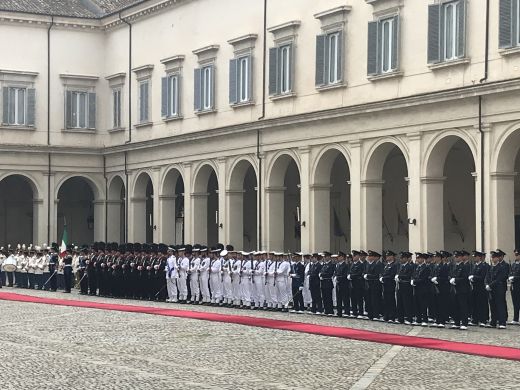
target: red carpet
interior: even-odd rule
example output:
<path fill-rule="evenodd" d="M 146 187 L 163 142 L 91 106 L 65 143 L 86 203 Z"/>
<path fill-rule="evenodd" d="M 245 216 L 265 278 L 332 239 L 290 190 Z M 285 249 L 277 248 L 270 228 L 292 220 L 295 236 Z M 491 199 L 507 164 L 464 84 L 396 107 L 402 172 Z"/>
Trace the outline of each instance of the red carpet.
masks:
<path fill-rule="evenodd" d="M 0 292 L 0 300 L 57 305 L 62 306 L 78 307 L 126 312 L 139 313 L 229 323 L 312 334 L 364 341 L 428 349 L 494 358 L 520 361 L 520 349 L 499 346 L 449 341 L 445 340 L 385 333 L 340 327 L 326 326 L 304 323 L 246 316 L 230 315 L 202 312 L 117 304 L 111 304 L 88 301 L 83 301 L 48 298 L 42 298 L 11 293 Z"/>

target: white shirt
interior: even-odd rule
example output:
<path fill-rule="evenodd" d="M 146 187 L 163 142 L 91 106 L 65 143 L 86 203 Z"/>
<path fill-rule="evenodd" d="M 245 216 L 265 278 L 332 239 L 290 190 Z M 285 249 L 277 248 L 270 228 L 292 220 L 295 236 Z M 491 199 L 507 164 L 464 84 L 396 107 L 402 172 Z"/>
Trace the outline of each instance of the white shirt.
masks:
<path fill-rule="evenodd" d="M 166 268 L 166 279 L 170 279 L 172 278 L 176 279 L 178 278 L 178 274 L 176 268 L 176 258 L 173 254 L 167 259 Z"/>

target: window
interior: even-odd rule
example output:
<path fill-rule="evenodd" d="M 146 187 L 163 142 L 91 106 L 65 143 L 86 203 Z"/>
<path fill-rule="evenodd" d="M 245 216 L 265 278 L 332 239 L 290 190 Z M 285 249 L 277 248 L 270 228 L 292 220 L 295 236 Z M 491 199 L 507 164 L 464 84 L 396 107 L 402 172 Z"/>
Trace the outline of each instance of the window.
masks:
<path fill-rule="evenodd" d="M 246 103 L 252 101 L 252 57 L 248 55 L 233 59 L 230 60 L 229 99 L 230 104 Z"/>
<path fill-rule="evenodd" d="M 215 90 L 215 69 L 214 65 L 209 65 L 195 69 L 195 82 L 194 105 L 195 111 L 199 112 L 202 111 L 209 111 L 213 110 L 215 106 L 214 102 Z"/>
<path fill-rule="evenodd" d="M 149 92 L 150 80 L 144 80 L 139 83 L 139 123 L 144 123 L 149 122 Z"/>
<path fill-rule="evenodd" d="M 394 72 L 398 69 L 398 64 L 399 17 L 395 16 L 368 23 L 368 50 L 367 71 L 369 75 L 376 75 Z"/>
<path fill-rule="evenodd" d="M 269 95 L 281 95 L 293 93 L 293 67 L 294 55 L 293 44 L 287 44 L 270 49 L 269 58 Z"/>
<path fill-rule="evenodd" d="M 499 47 L 502 49 L 520 46 L 520 0 L 500 0 L 499 7 Z"/>
<path fill-rule="evenodd" d="M 66 129 L 95 129 L 96 124 L 96 94 L 83 91 L 66 91 Z"/>
<path fill-rule="evenodd" d="M 20 87 L 3 87 L 3 124 L 15 126 L 34 126 L 35 95 L 35 90 L 30 88 Z"/>
<path fill-rule="evenodd" d="M 180 116 L 179 108 L 180 106 L 179 102 L 180 78 L 180 74 L 173 74 L 162 78 L 162 116 L 165 118 L 171 118 Z"/>
<path fill-rule="evenodd" d="M 120 88 L 117 88 L 112 90 L 113 110 L 113 120 L 112 127 L 115 129 L 121 128 L 121 108 L 122 96 L 121 94 L 122 92 Z"/>
<path fill-rule="evenodd" d="M 334 85 L 342 82 L 342 50 L 343 34 L 339 31 L 316 36 L 316 86 Z"/>
<path fill-rule="evenodd" d="M 428 64 L 436 63 L 455 60 L 465 57 L 465 0 L 458 0 L 456 1 L 442 2 L 435 4 L 429 6 L 428 23 Z"/>

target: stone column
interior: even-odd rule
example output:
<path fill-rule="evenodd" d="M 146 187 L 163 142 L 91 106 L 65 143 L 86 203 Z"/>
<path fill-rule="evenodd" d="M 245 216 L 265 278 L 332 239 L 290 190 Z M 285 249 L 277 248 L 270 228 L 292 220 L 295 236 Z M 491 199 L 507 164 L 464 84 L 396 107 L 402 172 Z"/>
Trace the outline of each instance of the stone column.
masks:
<path fill-rule="evenodd" d="M 162 227 L 160 218 L 161 214 L 160 203 L 160 168 L 156 167 L 157 168 L 153 168 L 151 177 L 153 189 L 153 227 L 152 225 L 153 233 L 153 242 L 156 243 L 160 242 L 161 232 Z"/>
<path fill-rule="evenodd" d="M 193 178 L 192 177 L 192 164 L 190 163 L 183 164 L 184 170 L 184 177 L 183 175 L 184 183 L 184 241 L 187 243 L 194 243 L 194 220 L 191 195 L 192 189 Z"/>
<path fill-rule="evenodd" d="M 160 233 L 159 242 L 166 243 L 171 243 L 175 241 L 176 233 L 176 203 L 177 195 L 159 195 L 160 226 L 159 233 Z"/>
<path fill-rule="evenodd" d="M 366 250 L 371 249 L 378 251 L 382 250 L 383 241 L 382 236 L 382 188 L 385 181 L 379 180 L 366 180 L 361 182 L 361 196 L 362 200 L 361 207 L 363 211 L 361 224 L 362 238 L 362 249 Z"/>
<path fill-rule="evenodd" d="M 286 187 L 265 187 L 266 199 L 266 210 L 267 222 L 266 249 L 272 251 L 284 251 L 284 198 Z"/>
<path fill-rule="evenodd" d="M 421 235 L 423 238 L 423 249 L 428 250 L 438 250 L 444 248 L 444 184 L 447 177 L 421 177 L 422 189 L 422 197 L 423 210 L 421 214 L 423 220 L 419 225 L 421 229 Z"/>
<path fill-rule="evenodd" d="M 107 236 L 109 242 L 119 242 L 121 235 L 121 211 L 124 206 L 124 202 L 121 200 L 107 200 Z"/>
<path fill-rule="evenodd" d="M 94 241 L 105 241 L 105 202 L 106 201 L 103 199 L 93 201 L 94 215 L 93 214 L 94 220 Z"/>
<path fill-rule="evenodd" d="M 312 214 L 310 196 L 310 147 L 300 147 L 299 152 L 301 165 L 300 180 L 300 201 L 301 235 L 301 240 L 300 251 L 305 252 L 311 252 L 311 242 L 312 238 L 310 222 Z"/>
<path fill-rule="evenodd" d="M 365 236 L 362 232 L 361 228 L 364 211 L 362 208 L 364 204 L 362 201 L 361 186 L 361 143 L 358 139 L 349 143 L 350 147 L 351 164 L 350 168 L 350 202 L 351 218 L 350 222 L 351 226 L 351 248 L 357 250 L 365 248 Z"/>
<path fill-rule="evenodd" d="M 129 217 L 129 241 L 141 243 L 146 242 L 146 228 L 148 223 L 146 213 L 146 197 L 139 198 L 137 197 L 131 197 L 129 206 L 130 210 Z"/>
<path fill-rule="evenodd" d="M 488 234 L 490 237 L 490 251 L 499 248 L 510 255 L 515 248 L 515 222 L 514 224 L 515 213 L 514 184 L 516 173 L 512 172 L 495 172 L 490 175 L 491 194 L 490 223 L 486 224 L 487 229 L 490 224 L 493 228 Z"/>
<path fill-rule="evenodd" d="M 408 180 L 408 194 L 407 215 L 403 222 L 408 225 L 408 247 L 411 252 L 430 249 L 425 245 L 422 227 L 424 223 L 424 219 L 421 214 L 421 176 L 420 174 L 422 157 L 421 148 L 421 133 L 411 133 L 407 135 L 409 143 Z M 409 224 L 408 220 L 415 220 L 416 224 Z M 430 228 L 428 224 L 426 228 Z"/>
<path fill-rule="evenodd" d="M 193 233 L 192 240 L 197 243 L 206 244 L 208 239 L 207 235 L 208 229 L 207 225 L 208 221 L 208 214 L 207 216 L 208 208 L 208 199 L 209 193 L 191 193 L 192 213 L 192 218 L 193 222 L 192 229 Z M 186 242 L 191 242 L 186 239 Z"/>
<path fill-rule="evenodd" d="M 243 222 L 244 217 L 243 212 L 243 207 L 244 190 L 226 190 L 227 198 L 227 212 L 225 228 L 229 243 L 237 249 L 243 248 L 243 235 L 244 231 Z"/>
<path fill-rule="evenodd" d="M 311 186 L 311 197 L 313 200 L 313 217 L 312 222 L 310 225 L 313 232 L 313 238 L 314 236 L 313 244 L 309 250 L 313 252 L 318 251 L 330 250 L 330 233 L 331 235 L 330 228 L 331 222 L 330 217 L 331 213 L 330 208 L 330 193 L 332 185 L 328 184 L 329 185 L 315 185 Z"/>
<path fill-rule="evenodd" d="M 218 236 L 219 242 L 225 244 L 229 242 L 228 230 L 228 226 L 230 223 L 226 209 L 226 190 L 225 192 L 226 184 L 226 158 L 220 158 L 217 160 L 218 168 L 217 176 L 218 180 L 218 215 L 219 219 L 218 224 Z"/>

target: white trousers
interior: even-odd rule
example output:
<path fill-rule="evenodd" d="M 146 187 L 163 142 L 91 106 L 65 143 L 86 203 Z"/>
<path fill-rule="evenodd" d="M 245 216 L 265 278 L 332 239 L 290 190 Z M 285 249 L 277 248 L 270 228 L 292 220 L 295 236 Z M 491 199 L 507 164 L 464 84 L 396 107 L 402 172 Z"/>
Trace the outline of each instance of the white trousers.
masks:
<path fill-rule="evenodd" d="M 250 306 L 251 305 L 252 297 L 252 283 L 247 276 L 242 278 L 241 287 L 241 297 L 242 301 L 246 306 Z"/>
<path fill-rule="evenodd" d="M 190 277 L 190 283 L 191 301 L 198 301 L 199 299 L 200 290 L 199 285 L 199 278 L 197 273 L 193 273 Z"/>
<path fill-rule="evenodd" d="M 217 273 L 212 273 L 210 276 L 209 282 L 211 290 L 211 301 L 214 303 L 218 303 L 222 298 L 223 293 L 222 292 L 222 287 L 221 276 Z"/>
<path fill-rule="evenodd" d="M 252 299 L 255 303 L 256 306 L 262 306 L 265 300 L 265 296 L 264 291 L 265 283 L 264 279 L 260 276 L 258 277 L 254 277 L 254 283 L 252 287 Z"/>
<path fill-rule="evenodd" d="M 287 307 L 289 303 L 289 297 L 287 287 L 288 283 L 286 278 L 277 278 L 276 281 L 276 291 L 278 307 Z"/>
<path fill-rule="evenodd" d="M 200 276 L 200 290 L 203 300 L 203 302 L 210 302 L 211 299 L 210 294 L 208 280 L 208 274 L 206 273 L 201 273 Z"/>
<path fill-rule="evenodd" d="M 267 286 L 269 290 L 270 302 L 269 302 L 271 307 L 277 307 L 278 301 L 277 287 L 275 281 L 274 283 L 274 278 L 268 278 L 267 281 Z"/>
<path fill-rule="evenodd" d="M 231 301 L 233 298 L 233 289 L 232 284 L 231 277 L 227 275 L 224 275 L 223 284 L 223 295 L 226 300 Z"/>
<path fill-rule="evenodd" d="M 166 280 L 168 296 L 169 299 L 175 302 L 179 299 L 177 297 L 178 291 L 176 281 L 176 279 L 172 278 L 167 278 Z"/>
<path fill-rule="evenodd" d="M 187 282 L 186 278 L 182 278 L 182 277 L 178 279 L 177 280 L 177 285 L 179 292 L 179 299 L 182 300 L 186 300 L 188 295 Z"/>

